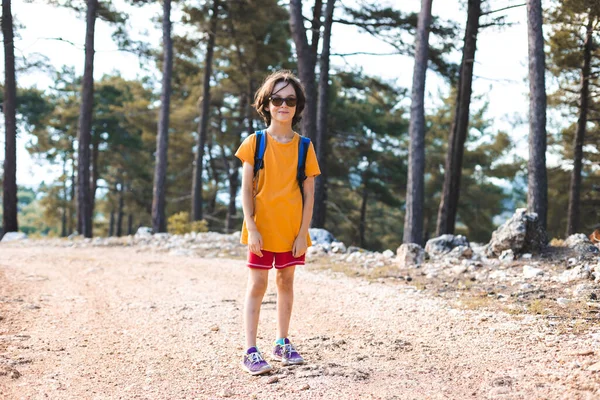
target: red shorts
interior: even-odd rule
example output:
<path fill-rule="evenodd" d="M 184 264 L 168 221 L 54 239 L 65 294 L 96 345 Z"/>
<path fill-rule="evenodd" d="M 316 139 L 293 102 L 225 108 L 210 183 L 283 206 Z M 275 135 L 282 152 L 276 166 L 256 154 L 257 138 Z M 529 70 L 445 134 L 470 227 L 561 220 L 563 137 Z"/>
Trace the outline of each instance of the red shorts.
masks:
<path fill-rule="evenodd" d="M 297 258 L 293 256 L 291 251 L 287 252 L 278 253 L 262 250 L 263 257 L 260 257 L 248 250 L 248 259 L 247 264 L 249 268 L 264 269 L 271 269 L 274 265 L 276 269 L 281 269 L 295 265 L 305 265 L 305 254 Z"/>

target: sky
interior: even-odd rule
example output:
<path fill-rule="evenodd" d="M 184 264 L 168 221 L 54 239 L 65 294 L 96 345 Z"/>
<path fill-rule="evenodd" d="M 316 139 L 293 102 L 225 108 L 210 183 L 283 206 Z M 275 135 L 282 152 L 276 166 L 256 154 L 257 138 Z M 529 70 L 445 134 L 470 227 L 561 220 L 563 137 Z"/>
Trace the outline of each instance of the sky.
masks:
<path fill-rule="evenodd" d="M 508 131 L 526 158 L 528 128 L 526 123 L 528 108 L 526 7 L 518 7 L 502 12 L 513 25 L 505 28 L 486 28 L 479 33 L 474 74 L 473 97 L 482 96 L 489 104 L 487 116 L 494 120 L 494 129 Z M 43 54 L 57 70 L 64 65 L 75 68 L 77 73 L 83 74 L 84 56 L 85 16 L 64 8 L 60 8 L 37 2 L 13 1 L 13 16 L 20 26 L 16 32 L 15 51 L 17 56 L 29 57 L 35 53 Z M 100 20 L 96 25 L 94 78 L 100 79 L 102 75 L 118 71 L 126 80 L 151 74 L 158 75 L 153 65 L 140 66 L 138 59 L 132 54 L 118 51 L 116 44 L 111 39 L 112 28 Z M 333 56 L 330 63 L 333 69 L 361 68 L 365 74 L 377 76 L 394 82 L 403 87 L 411 88 L 414 61 L 411 57 L 396 55 L 377 56 L 358 55 L 345 57 Z M 331 53 L 344 54 L 357 52 L 386 53 L 394 52 L 393 47 L 353 27 L 340 24 L 333 24 Z M 60 168 L 32 158 L 24 147 L 29 139 L 26 133 L 20 131 L 17 144 L 17 182 L 19 186 L 37 187 L 43 180 L 50 181 L 60 173 Z M 116 0 L 116 7 L 121 11 L 129 11 L 129 25 L 133 28 L 133 37 L 144 37 L 154 46 L 161 46 L 161 30 L 152 20 L 160 17 L 160 6 L 144 9 L 128 7 Z M 466 19 L 466 0 L 438 0 L 433 2 L 433 16 L 455 21 L 463 26 Z M 448 83 L 431 71 L 427 74 L 425 107 L 432 110 L 449 91 Z M 17 75 L 18 86 L 44 88 L 52 83 L 51 76 L 40 73 Z M 421 0 L 381 1 L 404 11 L 419 11 Z M 491 0 L 493 10 L 522 3 L 522 0 Z M 2 123 L 0 139 L 0 162 L 4 158 L 4 136 Z M 460 52 L 450 55 L 455 62 L 460 61 Z M 0 55 L 0 70 L 3 76 L 3 51 Z M 178 24 L 174 19 L 174 31 L 178 30 Z M 47 21 L 61 21 L 49 25 Z M 513 121 L 522 121 L 517 126 Z M 333 17 L 339 16 L 339 10 Z"/>

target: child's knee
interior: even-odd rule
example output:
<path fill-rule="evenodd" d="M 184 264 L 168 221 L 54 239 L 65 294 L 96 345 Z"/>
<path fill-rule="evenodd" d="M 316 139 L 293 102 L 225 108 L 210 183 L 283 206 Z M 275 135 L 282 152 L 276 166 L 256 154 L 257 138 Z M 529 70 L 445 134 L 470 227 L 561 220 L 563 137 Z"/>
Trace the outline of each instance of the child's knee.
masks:
<path fill-rule="evenodd" d="M 267 280 L 263 280 L 260 279 L 256 280 L 251 280 L 249 283 L 249 291 L 250 295 L 254 297 L 263 296 L 265 293 L 267 288 L 268 282 Z"/>
<path fill-rule="evenodd" d="M 293 290 L 294 276 L 290 274 L 277 274 L 276 282 L 279 290 L 288 291 L 289 291 Z"/>

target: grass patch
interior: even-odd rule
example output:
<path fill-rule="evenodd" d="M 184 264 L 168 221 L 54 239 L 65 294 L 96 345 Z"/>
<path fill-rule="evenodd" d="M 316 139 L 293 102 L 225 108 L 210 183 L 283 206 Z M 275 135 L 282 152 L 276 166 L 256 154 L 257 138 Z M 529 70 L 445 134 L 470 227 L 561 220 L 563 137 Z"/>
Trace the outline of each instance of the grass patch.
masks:
<path fill-rule="evenodd" d="M 548 308 L 550 305 L 550 301 L 546 299 L 536 299 L 531 302 L 527 308 L 529 313 L 540 315 L 545 315 L 549 314 L 549 312 Z"/>
<path fill-rule="evenodd" d="M 350 277 L 364 276 L 365 274 L 356 269 L 355 265 L 351 264 L 343 263 L 336 263 L 328 261 L 325 261 L 325 258 L 321 258 L 309 264 L 310 268 L 316 270 L 329 270 L 333 272 L 342 273 L 347 276 Z"/>
<path fill-rule="evenodd" d="M 485 295 L 483 296 L 466 296 L 461 298 L 458 302 L 462 309 L 476 310 L 490 307 L 494 301 L 490 296 Z"/>
<path fill-rule="evenodd" d="M 386 265 L 384 266 L 376 267 L 370 270 L 366 274 L 367 279 L 374 279 L 394 277 L 399 277 L 403 276 L 398 268 L 394 265 Z"/>

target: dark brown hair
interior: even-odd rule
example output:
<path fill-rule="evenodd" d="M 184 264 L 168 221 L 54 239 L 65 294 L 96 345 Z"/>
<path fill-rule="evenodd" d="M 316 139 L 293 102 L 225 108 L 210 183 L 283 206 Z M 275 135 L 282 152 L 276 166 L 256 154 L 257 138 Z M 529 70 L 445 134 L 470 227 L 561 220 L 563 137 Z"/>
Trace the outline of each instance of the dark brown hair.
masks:
<path fill-rule="evenodd" d="M 276 84 L 280 82 L 285 82 L 292 85 L 296 93 L 297 103 L 294 115 L 292 121 L 292 125 L 296 125 L 302 118 L 301 114 L 305 106 L 306 100 L 304 89 L 298 78 L 289 70 L 278 70 L 266 77 L 262 85 L 256 92 L 254 102 L 252 105 L 264 121 L 269 126 L 271 122 L 271 115 L 265 108 L 269 102 L 269 98 L 275 93 L 272 93 Z"/>

